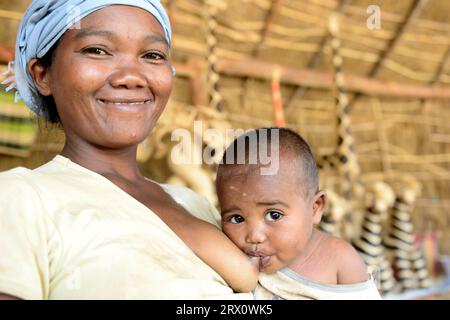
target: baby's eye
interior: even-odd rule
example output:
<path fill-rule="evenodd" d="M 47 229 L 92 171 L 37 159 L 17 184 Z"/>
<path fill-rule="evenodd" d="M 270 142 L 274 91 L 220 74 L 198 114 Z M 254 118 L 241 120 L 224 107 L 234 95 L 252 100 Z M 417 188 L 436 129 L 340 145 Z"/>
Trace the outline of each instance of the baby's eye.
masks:
<path fill-rule="evenodd" d="M 242 216 L 238 215 L 234 215 L 230 217 L 229 220 L 230 223 L 237 224 L 241 223 L 245 220 L 244 219 Z"/>
<path fill-rule="evenodd" d="M 283 214 L 277 211 L 270 211 L 266 213 L 266 219 L 269 221 L 275 221 L 280 220 L 283 216 Z"/>
<path fill-rule="evenodd" d="M 98 47 L 92 47 L 84 49 L 83 48 L 83 53 L 91 54 L 95 55 L 99 55 L 103 56 L 108 54 L 107 51 Z"/>

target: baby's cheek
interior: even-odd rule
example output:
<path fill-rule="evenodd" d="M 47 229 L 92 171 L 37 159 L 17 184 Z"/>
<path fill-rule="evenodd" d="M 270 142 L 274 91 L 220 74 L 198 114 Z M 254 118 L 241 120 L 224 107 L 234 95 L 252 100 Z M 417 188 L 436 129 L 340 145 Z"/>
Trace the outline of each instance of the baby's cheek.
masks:
<path fill-rule="evenodd" d="M 285 241 L 279 242 L 276 251 L 277 260 L 278 260 L 280 264 L 283 264 L 283 267 L 288 265 L 301 253 L 303 245 L 298 245 L 298 242 L 294 242 L 296 241 L 290 237 L 286 239 L 284 239 L 288 241 Z"/>
<path fill-rule="evenodd" d="M 288 266 L 292 260 L 293 259 L 286 259 L 289 257 L 281 255 L 280 255 L 276 255 L 272 258 L 274 258 L 274 260 L 269 267 L 268 270 L 264 270 L 264 272 L 271 273 L 276 272 Z"/>
<path fill-rule="evenodd" d="M 242 240 L 244 236 L 237 228 L 230 226 L 228 225 L 230 224 L 225 224 L 223 227 L 223 231 L 228 238 L 238 246 L 243 242 Z"/>

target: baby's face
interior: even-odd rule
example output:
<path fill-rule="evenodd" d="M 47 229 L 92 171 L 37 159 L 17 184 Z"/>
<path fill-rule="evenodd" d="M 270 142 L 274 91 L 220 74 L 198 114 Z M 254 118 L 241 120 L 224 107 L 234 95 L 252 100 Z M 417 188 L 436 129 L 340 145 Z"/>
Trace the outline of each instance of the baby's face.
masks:
<path fill-rule="evenodd" d="M 312 233 L 313 225 L 319 223 L 321 213 L 313 214 L 314 199 L 308 200 L 304 199 L 303 187 L 299 184 L 298 175 L 294 170 L 284 169 L 282 165 L 277 175 L 260 175 L 260 170 L 232 169 L 222 175 L 217 189 L 221 210 L 223 231 L 234 243 L 250 256 L 259 256 L 259 268 L 261 272 L 272 273 L 290 264 L 306 245 Z"/>

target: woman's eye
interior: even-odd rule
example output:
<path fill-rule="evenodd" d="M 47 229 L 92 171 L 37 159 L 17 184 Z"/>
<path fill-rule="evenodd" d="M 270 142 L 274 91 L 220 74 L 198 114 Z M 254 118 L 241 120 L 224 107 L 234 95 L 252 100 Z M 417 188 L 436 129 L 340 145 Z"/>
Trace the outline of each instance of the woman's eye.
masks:
<path fill-rule="evenodd" d="M 83 50 L 84 53 L 96 55 L 107 55 L 108 53 L 103 49 L 97 47 L 93 47 L 91 48 L 87 48 Z"/>
<path fill-rule="evenodd" d="M 234 224 L 238 224 L 243 222 L 244 220 L 244 218 L 242 216 L 238 215 L 234 215 L 229 218 L 229 222 Z"/>
<path fill-rule="evenodd" d="M 283 214 L 279 212 L 275 211 L 268 211 L 266 215 L 266 219 L 269 221 L 275 221 L 280 220 L 283 216 Z"/>
<path fill-rule="evenodd" d="M 146 59 L 153 60 L 165 60 L 165 56 L 162 54 L 154 52 L 151 52 L 144 55 L 145 60 Z"/>

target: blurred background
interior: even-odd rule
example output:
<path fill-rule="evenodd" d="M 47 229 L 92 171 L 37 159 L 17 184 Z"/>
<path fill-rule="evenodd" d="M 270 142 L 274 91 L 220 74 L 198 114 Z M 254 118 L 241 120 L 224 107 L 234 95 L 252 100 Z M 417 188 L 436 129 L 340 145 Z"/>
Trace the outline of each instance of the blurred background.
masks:
<path fill-rule="evenodd" d="M 301 134 L 310 144 L 321 169 L 321 185 L 330 192 L 330 204 L 320 228 L 353 242 L 369 265 L 373 266 L 385 296 L 394 298 L 448 298 L 450 253 L 450 1 L 434 0 L 399 0 L 395 1 L 349 0 L 163 0 L 173 25 L 173 63 L 177 70 L 174 90 L 166 110 L 151 136 L 140 146 L 138 155 L 143 173 L 157 181 L 187 185 L 217 205 L 214 187 L 214 165 L 177 165 L 171 158 L 171 132 L 180 127 L 194 132 L 193 120 L 202 120 L 203 129 L 216 128 L 225 134 L 230 128 L 288 127 Z M 14 103 L 14 94 L 1 92 L 0 99 L 0 172 L 18 166 L 34 168 L 50 160 L 62 149 L 65 140 L 61 128 L 34 117 L 22 103 Z M 22 15 L 30 0 L 0 0 L 0 69 L 8 74 L 8 61 L 13 60 L 16 32 Z M 217 156 L 223 151 L 224 141 L 213 141 L 203 138 L 202 148 Z M 371 222 L 383 226 L 379 234 L 371 229 Z M 375 221 L 371 217 L 374 213 L 381 218 Z"/>

